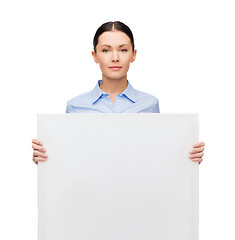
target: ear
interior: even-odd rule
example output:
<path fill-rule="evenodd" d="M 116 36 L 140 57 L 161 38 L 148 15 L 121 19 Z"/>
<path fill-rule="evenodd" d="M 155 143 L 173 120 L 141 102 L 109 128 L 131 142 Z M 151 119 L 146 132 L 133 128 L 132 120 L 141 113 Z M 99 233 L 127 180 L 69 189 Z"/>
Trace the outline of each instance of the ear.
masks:
<path fill-rule="evenodd" d="M 98 59 L 95 52 L 93 51 L 92 50 L 92 55 L 94 59 L 95 62 L 98 63 L 99 63 Z"/>
<path fill-rule="evenodd" d="M 135 48 L 131 59 L 131 63 L 134 62 L 136 57 L 137 51 Z"/>

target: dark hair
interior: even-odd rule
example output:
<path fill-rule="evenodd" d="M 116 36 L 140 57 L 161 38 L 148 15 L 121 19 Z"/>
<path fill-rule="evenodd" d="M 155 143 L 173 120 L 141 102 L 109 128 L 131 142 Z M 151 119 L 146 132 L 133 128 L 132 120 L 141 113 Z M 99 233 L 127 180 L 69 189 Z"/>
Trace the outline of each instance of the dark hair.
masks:
<path fill-rule="evenodd" d="M 123 23 L 119 21 L 113 21 L 115 22 L 110 21 L 103 24 L 98 28 L 95 34 L 93 41 L 94 50 L 96 53 L 96 47 L 98 43 L 98 39 L 101 34 L 106 31 L 120 31 L 125 33 L 130 39 L 132 47 L 133 52 L 134 50 L 134 40 L 132 32 L 128 26 Z"/>

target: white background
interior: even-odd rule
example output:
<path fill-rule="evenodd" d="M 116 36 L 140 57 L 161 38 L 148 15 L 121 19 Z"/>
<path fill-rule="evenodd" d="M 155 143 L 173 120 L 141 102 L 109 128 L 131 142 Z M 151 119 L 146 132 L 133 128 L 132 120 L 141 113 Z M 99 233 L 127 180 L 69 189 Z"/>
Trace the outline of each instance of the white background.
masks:
<path fill-rule="evenodd" d="M 0 89 L 1 119 L 0 133 L 1 141 L 0 187 L 1 191 L 0 218 L 1 224 L 0 239 L 37 239 L 37 167 L 32 161 L 31 139 L 36 137 L 36 113 L 65 113 L 66 101 L 75 96 L 93 89 L 101 75 L 98 65 L 94 62 L 91 54 L 93 37 L 98 27 L 104 22 L 118 20 L 127 24 L 133 30 L 137 52 L 136 61 L 132 64 L 128 73 L 128 79 L 135 88 L 152 94 L 159 99 L 161 113 L 200 113 L 200 140 L 206 143 L 204 161 L 200 166 L 200 240 L 217 239 L 235 240 L 234 230 L 235 200 L 234 188 L 235 176 L 234 138 L 235 134 L 234 121 L 234 106 L 235 102 L 233 81 L 235 80 L 235 8 L 232 0 L 164 1 L 104 1 L 61 1 L 43 0 L 39 1 L 27 0 L 20 1 L 2 0 L 0 4 L 0 73 L 1 85 Z"/>

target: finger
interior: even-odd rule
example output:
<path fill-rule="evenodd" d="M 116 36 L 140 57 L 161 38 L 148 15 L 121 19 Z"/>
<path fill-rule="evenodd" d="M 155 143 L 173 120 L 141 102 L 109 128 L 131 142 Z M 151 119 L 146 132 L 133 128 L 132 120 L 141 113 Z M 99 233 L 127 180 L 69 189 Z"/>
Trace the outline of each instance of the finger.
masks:
<path fill-rule="evenodd" d="M 33 159 L 32 159 L 35 164 L 39 164 L 38 163 L 35 158 L 34 156 Z"/>
<path fill-rule="evenodd" d="M 194 158 L 200 158 L 205 154 L 202 152 L 198 153 L 197 153 L 190 155 L 189 154 L 189 158 L 193 159 Z"/>
<path fill-rule="evenodd" d="M 201 163 L 203 160 L 202 158 L 196 158 L 194 159 L 190 159 L 195 162 Z"/>
<path fill-rule="evenodd" d="M 33 139 L 32 142 L 33 143 L 37 144 L 41 146 L 44 144 L 39 140 L 37 139 Z"/>
<path fill-rule="evenodd" d="M 205 143 L 204 142 L 200 142 L 192 145 L 194 146 L 192 147 L 200 147 L 205 146 Z"/>
<path fill-rule="evenodd" d="M 189 152 L 190 154 L 202 152 L 204 151 L 204 146 L 200 147 L 194 148 Z"/>
<path fill-rule="evenodd" d="M 33 156 L 37 157 L 37 156 L 45 158 L 49 157 L 48 156 L 48 155 L 39 151 L 35 150 L 33 153 Z"/>
<path fill-rule="evenodd" d="M 33 160 L 36 164 L 37 163 L 40 161 L 46 161 L 48 159 L 38 157 L 34 157 Z"/>
<path fill-rule="evenodd" d="M 41 146 L 36 144 L 32 144 L 32 148 L 35 150 L 40 150 L 38 151 L 46 152 L 46 149 L 42 147 Z"/>

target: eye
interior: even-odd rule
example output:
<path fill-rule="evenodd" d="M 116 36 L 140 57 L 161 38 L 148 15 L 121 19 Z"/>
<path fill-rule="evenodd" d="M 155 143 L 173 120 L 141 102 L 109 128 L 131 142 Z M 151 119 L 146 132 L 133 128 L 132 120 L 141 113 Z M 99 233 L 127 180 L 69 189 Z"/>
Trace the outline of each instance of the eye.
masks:
<path fill-rule="evenodd" d="M 127 50 L 125 49 L 120 50 L 123 52 L 127 52 Z"/>
<path fill-rule="evenodd" d="M 106 49 L 102 50 L 102 52 L 109 52 L 107 51 L 109 50 Z"/>

